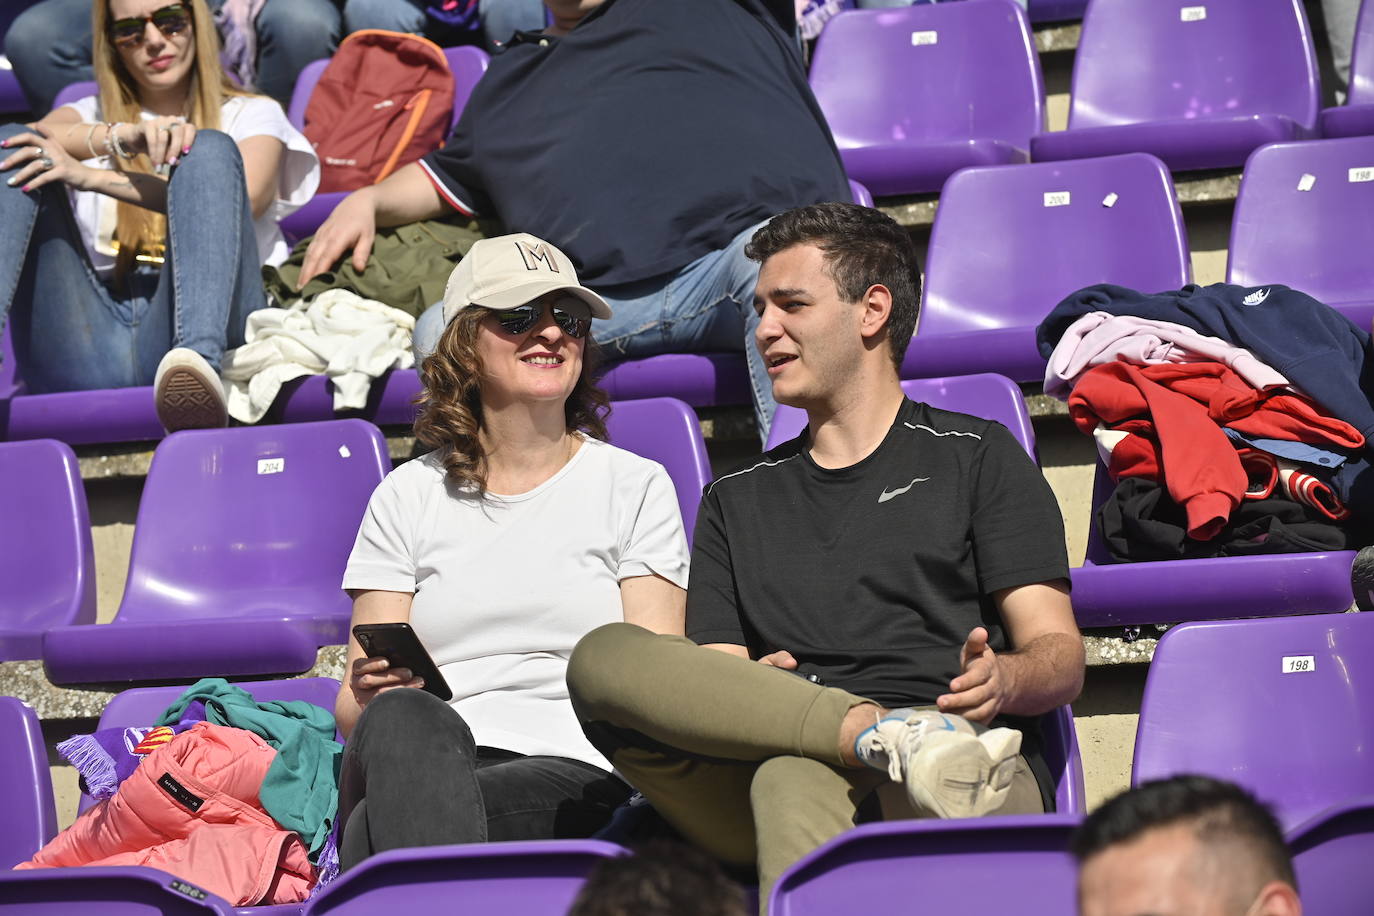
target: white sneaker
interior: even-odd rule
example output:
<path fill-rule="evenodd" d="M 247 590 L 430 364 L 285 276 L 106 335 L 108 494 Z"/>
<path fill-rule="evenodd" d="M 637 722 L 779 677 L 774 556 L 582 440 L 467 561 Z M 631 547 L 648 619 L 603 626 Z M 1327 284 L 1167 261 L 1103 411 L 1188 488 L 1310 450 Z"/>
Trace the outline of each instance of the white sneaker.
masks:
<path fill-rule="evenodd" d="M 980 817 L 1004 804 L 1015 772 L 1022 736 L 1018 729 L 994 728 L 979 734 L 972 724 L 960 716 L 908 709 L 894 709 L 856 739 L 855 749 L 862 762 L 877 769 L 886 769 L 894 782 L 904 782 L 910 802 L 943 818 Z"/>
<path fill-rule="evenodd" d="M 187 348 L 174 348 L 165 354 L 156 371 L 154 386 L 156 413 L 166 432 L 188 429 L 225 427 L 228 420 L 223 384 L 219 376 L 199 353 Z"/>

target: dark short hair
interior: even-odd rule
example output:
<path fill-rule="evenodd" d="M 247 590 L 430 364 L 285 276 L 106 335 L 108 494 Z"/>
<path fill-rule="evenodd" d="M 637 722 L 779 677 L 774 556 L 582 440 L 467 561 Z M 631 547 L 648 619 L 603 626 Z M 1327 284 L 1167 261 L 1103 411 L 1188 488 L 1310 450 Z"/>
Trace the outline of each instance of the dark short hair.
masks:
<path fill-rule="evenodd" d="M 1151 829 L 1176 826 L 1190 826 L 1204 849 L 1223 842 L 1244 847 L 1267 880 L 1280 880 L 1298 889 L 1293 867 L 1279 824 L 1269 809 L 1241 787 L 1229 782 L 1199 775 L 1183 775 L 1149 782 L 1114 797 L 1087 817 L 1074 834 L 1069 847 L 1079 864 L 1117 844 L 1131 842 Z"/>
<path fill-rule="evenodd" d="M 828 272 L 842 301 L 856 302 L 874 285 L 883 285 L 891 293 L 893 305 L 886 327 L 893 363 L 899 370 L 918 318 L 921 283 L 918 256 L 909 234 L 892 219 L 877 209 L 841 202 L 829 202 L 784 211 L 756 232 L 745 248 L 746 256 L 760 263 L 785 249 L 806 243 L 822 250 Z"/>
<path fill-rule="evenodd" d="M 595 865 L 567 916 L 746 916 L 747 911 L 742 887 L 726 876 L 715 861 L 693 846 L 657 840 L 647 844 L 633 855 L 605 859 Z"/>

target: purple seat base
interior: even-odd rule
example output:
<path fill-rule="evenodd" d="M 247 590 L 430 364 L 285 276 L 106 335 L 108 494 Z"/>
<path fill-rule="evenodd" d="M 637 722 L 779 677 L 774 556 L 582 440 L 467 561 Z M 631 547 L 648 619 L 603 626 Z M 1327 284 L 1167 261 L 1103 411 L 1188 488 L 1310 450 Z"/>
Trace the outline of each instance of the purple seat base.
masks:
<path fill-rule="evenodd" d="M 43 659 L 49 681 L 58 684 L 192 679 L 208 675 L 260 675 L 304 672 L 314 666 L 319 646 L 344 644 L 348 637 L 348 616 L 309 618 L 282 616 L 278 617 L 239 617 L 232 619 L 192 619 L 176 621 L 144 621 L 61 627 L 46 632 L 43 638 Z"/>
<path fill-rule="evenodd" d="M 279 222 L 284 236 L 289 245 L 294 246 L 302 239 L 314 234 L 337 205 L 349 192 L 321 192 L 312 197 L 308 202 Z"/>
<path fill-rule="evenodd" d="M 1374 135 L 1374 103 L 1359 105 L 1350 105 L 1322 110 L 1321 116 L 1321 135 L 1326 138 L 1331 138 Z"/>
<path fill-rule="evenodd" d="M 35 659 L 41 657 L 43 632 L 15 630 L 0 628 L 0 661 Z"/>
<path fill-rule="evenodd" d="M 0 871 L 0 916 L 12 914 L 88 912 L 119 916 L 145 916 L 154 912 L 170 916 L 202 916 L 207 913 L 226 914 L 236 911 L 226 900 L 176 879 L 167 873 L 148 867 L 94 867 Z M 258 907 L 252 912 L 265 912 Z"/>
<path fill-rule="evenodd" d="M 1043 161 L 1098 157 L 1131 152 L 1148 152 L 1160 158 L 1171 170 L 1180 171 L 1217 168 L 1240 167 L 1254 149 L 1266 143 L 1304 139 L 1314 132 L 1281 115 L 1254 115 L 1238 117 L 1215 117 L 1168 120 L 1077 129 L 1041 134 L 1031 138 L 1031 156 L 1033 161 Z"/>
<path fill-rule="evenodd" d="M 74 445 L 113 442 L 160 440 L 165 434 L 155 414 L 153 388 L 146 387 L 35 394 L 22 394 L 0 401 L 0 439 L 13 440 L 52 438 Z"/>
<path fill-rule="evenodd" d="M 1087 5 L 1087 0 L 1029 0 L 1028 13 L 1030 20 L 1035 23 L 1076 20 L 1081 20 Z"/>
<path fill-rule="evenodd" d="M 1368 867 L 1374 852 L 1374 797 L 1364 796 L 1336 805 L 1289 831 L 1287 837 L 1305 908 L 1308 912 L 1332 916 L 1364 916 L 1374 905 L 1374 871 Z"/>
<path fill-rule="evenodd" d="M 707 353 L 703 354 L 665 354 L 618 363 L 605 372 L 600 383 L 612 400 L 632 400 L 653 397 L 674 397 L 694 407 L 748 404 L 752 402 L 751 388 L 747 366 L 743 353 Z"/>
<path fill-rule="evenodd" d="M 1002 140 L 988 139 L 970 139 L 957 141 L 923 144 L 916 143 L 896 145 L 841 149 L 841 157 L 847 173 L 877 196 L 938 192 L 951 174 L 963 167 L 1020 163 L 1028 161 L 1028 152 Z"/>
<path fill-rule="evenodd" d="M 1350 577 L 1354 551 L 1307 553 L 1099 565 L 1089 563 L 1071 570 L 1072 600 L 1078 623 L 1084 627 L 1133 626 L 1184 621 L 1339 612 L 1347 610 L 1354 601 Z"/>
<path fill-rule="evenodd" d="M 1012 327 L 948 333 L 918 334 L 911 340 L 900 371 L 902 378 L 921 378 L 989 373 L 1004 375 L 1019 383 L 1043 383 L 1046 362 L 1037 349 L 1034 327 Z"/>

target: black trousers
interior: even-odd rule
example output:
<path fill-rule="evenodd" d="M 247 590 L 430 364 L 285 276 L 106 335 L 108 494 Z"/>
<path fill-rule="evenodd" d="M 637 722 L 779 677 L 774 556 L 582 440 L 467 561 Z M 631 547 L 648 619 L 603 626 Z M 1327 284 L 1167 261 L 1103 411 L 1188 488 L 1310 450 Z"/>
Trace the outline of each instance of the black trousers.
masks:
<path fill-rule="evenodd" d="M 603 827 L 632 791 L 623 781 L 584 761 L 552 756 L 527 756 L 505 750 L 477 746 L 466 722 L 448 704 L 420 689 L 395 689 L 382 694 L 367 705 L 345 747 L 340 780 L 339 817 L 344 826 L 340 850 L 341 869 L 346 870 L 371 855 L 394 848 L 494 841 L 587 837 Z"/>

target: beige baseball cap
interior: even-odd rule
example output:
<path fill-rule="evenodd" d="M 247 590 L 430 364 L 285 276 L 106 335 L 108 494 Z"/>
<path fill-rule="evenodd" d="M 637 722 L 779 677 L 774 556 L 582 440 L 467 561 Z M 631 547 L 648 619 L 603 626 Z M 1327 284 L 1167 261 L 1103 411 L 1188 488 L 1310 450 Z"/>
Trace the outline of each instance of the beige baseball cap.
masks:
<path fill-rule="evenodd" d="M 527 233 L 520 233 L 478 240 L 451 273 L 444 292 L 442 314 L 446 325 L 464 308 L 508 309 L 524 305 L 549 292 L 561 290 L 585 302 L 595 318 L 611 318 L 611 308 L 600 296 L 580 284 L 573 264 L 565 254 L 553 245 Z"/>

